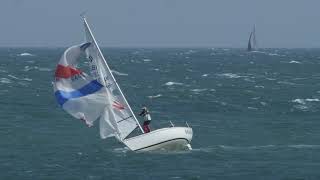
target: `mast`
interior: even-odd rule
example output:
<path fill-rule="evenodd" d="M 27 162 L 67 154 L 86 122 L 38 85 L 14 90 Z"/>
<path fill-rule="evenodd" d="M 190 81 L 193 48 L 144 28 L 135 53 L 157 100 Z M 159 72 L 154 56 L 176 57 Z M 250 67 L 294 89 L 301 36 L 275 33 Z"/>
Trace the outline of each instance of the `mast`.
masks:
<path fill-rule="evenodd" d="M 88 30 L 93 40 L 93 42 L 97 48 L 98 50 L 98 52 L 100 56 L 103 60 L 103 61 L 107 68 L 111 73 L 110 72 L 111 76 L 111 77 L 115 83 L 115 84 L 123 98 L 125 102 L 128 106 L 129 109 L 132 114 L 132 115 L 140 129 L 143 134 L 144 132 L 141 126 L 132 110 L 130 106 L 122 92 L 122 91 L 119 86 L 110 69 L 101 51 L 89 26 L 84 15 L 85 14 L 81 14 L 81 16 L 83 19 L 84 23 Z"/>

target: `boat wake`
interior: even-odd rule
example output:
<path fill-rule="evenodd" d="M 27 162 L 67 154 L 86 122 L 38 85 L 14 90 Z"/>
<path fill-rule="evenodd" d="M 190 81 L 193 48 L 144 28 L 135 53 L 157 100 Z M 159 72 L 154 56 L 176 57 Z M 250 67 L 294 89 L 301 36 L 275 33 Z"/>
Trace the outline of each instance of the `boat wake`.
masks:
<path fill-rule="evenodd" d="M 277 150 L 296 149 L 320 149 L 320 145 L 310 144 L 299 144 L 279 145 L 275 145 L 269 144 L 271 145 L 265 145 L 241 146 L 237 146 L 219 145 L 211 147 L 201 148 L 194 148 L 193 147 L 192 152 L 208 152 L 206 153 L 215 152 L 220 150 L 229 151 L 242 151 L 257 150 L 255 151 L 264 150 Z"/>

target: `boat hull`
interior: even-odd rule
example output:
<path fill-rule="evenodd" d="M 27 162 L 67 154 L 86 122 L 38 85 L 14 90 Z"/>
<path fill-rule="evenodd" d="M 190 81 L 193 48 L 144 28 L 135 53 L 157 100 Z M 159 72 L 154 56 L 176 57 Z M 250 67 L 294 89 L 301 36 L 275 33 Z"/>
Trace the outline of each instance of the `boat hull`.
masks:
<path fill-rule="evenodd" d="M 169 128 L 164 128 L 153 131 L 137 136 L 127 139 L 123 141 L 126 146 L 133 151 L 166 151 L 170 151 L 187 150 L 191 148 L 190 144 L 192 139 L 193 133 L 192 129 L 188 127 L 171 127 Z"/>

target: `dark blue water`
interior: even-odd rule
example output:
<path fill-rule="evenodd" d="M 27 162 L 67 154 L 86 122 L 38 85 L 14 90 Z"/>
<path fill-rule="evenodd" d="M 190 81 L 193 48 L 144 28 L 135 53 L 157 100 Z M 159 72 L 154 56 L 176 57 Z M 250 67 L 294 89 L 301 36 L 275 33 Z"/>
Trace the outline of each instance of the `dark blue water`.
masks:
<path fill-rule="evenodd" d="M 189 152 L 169 153 L 139 153 L 131 152 L 114 139 L 100 140 L 97 126 L 89 128 L 60 109 L 55 100 L 51 83 L 56 65 L 64 49 L 2 48 L 0 52 L 0 168 L 0 179 L 86 179 L 90 180 L 111 179 L 119 180 L 128 179 L 150 180 L 159 179 L 188 179 L 192 180 L 205 179 L 320 179 L 320 157 L 320 49 L 264 49 L 249 53 L 242 49 L 122 49 L 107 48 L 103 50 L 111 69 L 116 70 L 115 76 L 134 111 L 138 112 L 143 104 L 147 105 L 151 111 L 153 119 L 152 128 L 168 127 L 171 120 L 176 126 L 183 125 L 187 121 L 194 131 L 193 150 Z"/>

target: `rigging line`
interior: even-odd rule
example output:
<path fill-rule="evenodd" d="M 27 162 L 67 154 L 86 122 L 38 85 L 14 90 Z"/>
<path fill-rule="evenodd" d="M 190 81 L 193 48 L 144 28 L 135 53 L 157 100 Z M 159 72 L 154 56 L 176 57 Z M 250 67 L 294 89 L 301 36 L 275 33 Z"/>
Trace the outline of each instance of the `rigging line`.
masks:
<path fill-rule="evenodd" d="M 119 123 L 132 117 L 133 117 L 132 114 L 131 116 L 124 118 L 117 122 L 118 123 Z"/>

